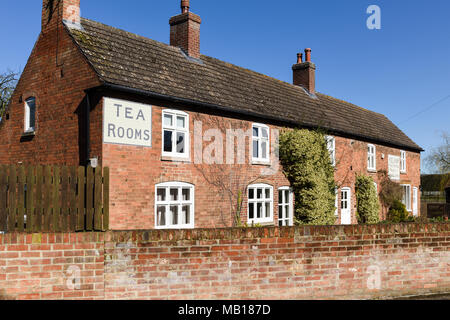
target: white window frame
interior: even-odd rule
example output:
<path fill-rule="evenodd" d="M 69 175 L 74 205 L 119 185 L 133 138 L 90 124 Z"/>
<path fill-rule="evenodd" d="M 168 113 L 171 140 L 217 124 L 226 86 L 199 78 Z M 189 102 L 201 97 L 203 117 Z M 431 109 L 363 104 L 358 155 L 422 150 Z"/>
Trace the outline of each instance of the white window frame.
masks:
<path fill-rule="evenodd" d="M 195 228 L 195 186 L 191 184 L 182 182 L 167 182 L 155 185 L 155 229 L 191 229 Z M 175 225 L 173 223 L 173 217 L 170 210 L 170 206 L 178 206 L 178 210 L 179 218 L 182 217 L 182 206 L 190 206 L 190 223 L 179 224 Z M 163 207 L 161 206 L 165 206 L 166 220 L 166 225 L 162 226 L 158 224 L 158 207 Z M 178 201 L 170 201 L 170 189 L 178 189 Z M 190 201 L 182 201 L 182 189 L 190 189 Z M 158 201 L 158 189 L 165 189 L 166 197 L 166 201 Z M 167 223 L 172 220 L 172 223 Z"/>
<path fill-rule="evenodd" d="M 401 154 L 400 159 L 401 157 L 400 164 L 400 173 L 401 173 L 405 174 L 407 172 L 406 159 L 406 153 L 405 151 L 401 151 Z"/>
<path fill-rule="evenodd" d="M 162 110 L 162 155 L 165 157 L 188 159 L 190 158 L 190 129 L 189 114 L 182 111 L 169 109 Z M 177 143 L 176 139 L 177 133 L 185 133 L 185 152 L 181 153 L 177 153 Z M 165 144 L 164 140 L 165 138 L 164 131 L 169 131 L 173 132 L 172 139 L 172 152 L 168 152 L 164 151 Z M 177 117 L 184 117 L 185 121 L 185 128 L 177 127 Z M 164 121 L 165 119 L 165 115 L 171 115 L 173 122 L 171 126 L 165 125 Z"/>
<path fill-rule="evenodd" d="M 25 106 L 24 126 L 24 132 L 27 133 L 31 133 L 35 132 L 36 128 L 36 98 L 34 97 L 30 97 L 26 99 L 24 104 Z M 30 121 L 31 123 L 31 114 L 29 102 L 30 100 L 34 100 L 34 126 L 32 127 Z"/>
<path fill-rule="evenodd" d="M 278 193 L 282 192 L 283 196 L 283 199 L 278 198 L 278 226 L 280 226 L 280 222 L 281 222 L 281 226 L 293 226 L 294 222 L 293 215 L 294 217 L 294 209 L 293 204 L 294 206 L 293 197 L 293 192 L 292 188 L 288 187 L 281 187 L 278 189 Z M 289 217 L 288 219 L 284 218 L 280 219 L 280 209 L 284 211 L 284 206 L 288 206 L 288 211 Z M 289 191 L 289 198 L 288 200 L 284 199 L 284 195 L 285 191 Z"/>
<path fill-rule="evenodd" d="M 412 202 L 413 210 L 413 214 L 416 218 L 418 216 L 419 210 L 418 204 L 419 190 L 417 187 L 414 187 L 413 190 Z"/>
<path fill-rule="evenodd" d="M 335 137 L 331 136 L 326 136 L 326 138 L 327 148 L 330 154 L 330 157 L 332 165 L 334 168 L 336 165 L 336 141 Z"/>
<path fill-rule="evenodd" d="M 248 186 L 247 191 L 247 196 L 248 200 L 247 205 L 247 216 L 248 224 L 274 223 L 274 215 L 273 211 L 274 201 L 274 190 L 273 186 L 266 184 L 253 184 Z M 262 209 L 261 218 L 257 218 L 257 211 L 258 203 L 262 203 Z M 266 217 L 266 203 L 270 203 L 270 212 L 269 217 Z M 257 199 L 257 189 L 263 189 L 262 194 L 263 198 Z M 268 200 L 265 196 L 265 190 L 270 188 L 270 197 Z M 250 212 L 251 208 L 250 204 L 253 204 L 253 218 L 250 218 Z M 253 189 L 254 198 L 252 200 L 250 197 L 250 190 Z"/>
<path fill-rule="evenodd" d="M 368 160 L 367 165 L 368 171 L 376 171 L 376 146 L 372 144 L 368 144 Z"/>
<path fill-rule="evenodd" d="M 405 205 L 408 212 L 412 212 L 412 190 L 411 185 L 407 184 L 401 184 L 401 186 L 403 189 L 402 203 Z M 407 190 L 405 194 L 405 189 L 410 191 L 409 192 L 409 194 Z"/>
<path fill-rule="evenodd" d="M 335 217 L 338 217 L 339 215 L 339 188 L 337 187 L 335 187 Z"/>
<path fill-rule="evenodd" d="M 378 185 L 375 181 L 374 184 L 374 185 L 377 197 L 378 197 Z"/>
<path fill-rule="evenodd" d="M 270 129 L 267 125 L 254 123 L 253 125 L 252 123 L 252 135 L 251 133 L 252 138 L 252 142 L 250 148 L 251 148 L 252 162 L 257 164 L 260 163 L 270 163 Z M 253 146 L 254 142 L 258 142 L 258 155 L 256 158 L 254 155 L 254 151 Z M 263 157 L 262 152 L 262 143 L 266 143 L 267 147 L 266 148 L 266 157 Z M 262 132 L 261 128 L 267 130 L 267 138 L 262 137 Z M 254 129 L 258 127 L 258 137 L 254 137 Z"/>

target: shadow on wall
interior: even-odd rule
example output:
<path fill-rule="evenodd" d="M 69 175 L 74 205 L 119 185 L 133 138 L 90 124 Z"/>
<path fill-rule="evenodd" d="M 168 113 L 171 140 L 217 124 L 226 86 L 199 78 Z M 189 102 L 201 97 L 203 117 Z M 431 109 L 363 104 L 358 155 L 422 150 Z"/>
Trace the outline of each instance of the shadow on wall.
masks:
<path fill-rule="evenodd" d="M 15 299 L 11 296 L 9 296 L 7 295 L 5 290 L 4 289 L 0 289 L 0 301 L 5 300 L 17 300 Z"/>

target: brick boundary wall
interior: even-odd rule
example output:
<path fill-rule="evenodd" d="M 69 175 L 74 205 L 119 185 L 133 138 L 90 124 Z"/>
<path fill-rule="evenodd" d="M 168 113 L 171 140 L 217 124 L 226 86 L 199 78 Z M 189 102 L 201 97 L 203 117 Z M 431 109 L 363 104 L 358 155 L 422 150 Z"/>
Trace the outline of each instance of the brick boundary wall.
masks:
<path fill-rule="evenodd" d="M 0 235 L 0 299 L 246 299 L 371 299 L 400 296 L 450 292 L 450 223 L 436 224 L 404 224 L 394 225 L 224 229 L 163 231 L 131 231 L 99 233 L 57 234 L 12 234 Z"/>

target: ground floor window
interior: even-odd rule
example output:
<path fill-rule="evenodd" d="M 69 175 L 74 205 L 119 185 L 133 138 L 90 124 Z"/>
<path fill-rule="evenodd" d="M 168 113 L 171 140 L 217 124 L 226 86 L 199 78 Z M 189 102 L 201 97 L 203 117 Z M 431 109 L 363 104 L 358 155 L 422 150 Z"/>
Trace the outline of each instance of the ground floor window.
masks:
<path fill-rule="evenodd" d="M 256 184 L 248 186 L 248 223 L 251 224 L 264 223 L 273 222 L 273 187 L 269 185 L 265 184 Z"/>
<path fill-rule="evenodd" d="M 412 211 L 411 200 L 411 186 L 409 185 L 402 185 L 403 193 L 402 199 L 402 203 L 407 207 L 405 208 L 409 211 Z"/>
<path fill-rule="evenodd" d="M 293 205 L 293 195 L 292 190 L 288 187 L 283 187 L 279 189 L 279 196 L 278 205 L 279 209 L 278 214 L 279 226 L 293 226 L 293 212 L 294 214 Z"/>
<path fill-rule="evenodd" d="M 168 183 L 157 184 L 156 189 L 155 212 L 156 212 L 155 223 L 156 228 L 163 229 L 173 229 L 194 228 L 194 186 L 190 184 L 178 182 L 170 182 Z"/>

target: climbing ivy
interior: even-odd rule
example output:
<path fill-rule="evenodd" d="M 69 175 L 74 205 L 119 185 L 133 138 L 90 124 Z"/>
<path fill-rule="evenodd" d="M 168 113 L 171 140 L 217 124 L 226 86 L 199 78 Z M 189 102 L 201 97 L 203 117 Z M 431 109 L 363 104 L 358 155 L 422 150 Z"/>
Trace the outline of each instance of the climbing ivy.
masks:
<path fill-rule="evenodd" d="M 375 186 L 373 178 L 367 176 L 359 175 L 356 179 L 356 184 L 357 214 L 358 222 L 365 224 L 376 224 L 380 222 L 380 212 L 381 208 Z"/>
<path fill-rule="evenodd" d="M 280 135 L 280 150 L 279 148 L 280 161 L 283 167 L 284 173 L 289 180 L 295 196 L 295 219 L 298 224 L 323 225 L 333 225 L 336 221 L 335 214 L 335 192 L 334 169 L 332 165 L 324 134 L 318 131 L 314 131 L 302 129 L 295 129 L 293 130 L 284 130 Z"/>

